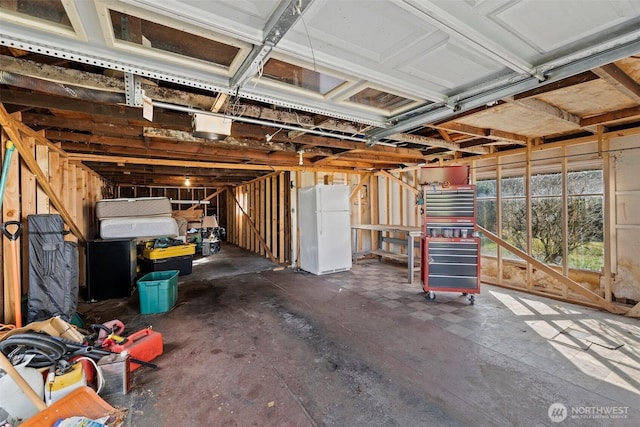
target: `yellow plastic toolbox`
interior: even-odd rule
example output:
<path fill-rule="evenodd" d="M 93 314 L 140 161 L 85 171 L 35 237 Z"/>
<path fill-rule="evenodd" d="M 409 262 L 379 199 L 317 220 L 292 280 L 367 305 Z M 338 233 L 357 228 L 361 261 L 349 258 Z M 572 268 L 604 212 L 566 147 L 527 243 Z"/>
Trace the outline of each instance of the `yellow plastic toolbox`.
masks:
<path fill-rule="evenodd" d="M 172 246 L 164 248 L 144 248 L 142 256 L 146 259 L 151 260 L 161 259 L 187 255 L 191 255 L 195 254 L 196 244 L 192 244 L 188 244 Z"/>

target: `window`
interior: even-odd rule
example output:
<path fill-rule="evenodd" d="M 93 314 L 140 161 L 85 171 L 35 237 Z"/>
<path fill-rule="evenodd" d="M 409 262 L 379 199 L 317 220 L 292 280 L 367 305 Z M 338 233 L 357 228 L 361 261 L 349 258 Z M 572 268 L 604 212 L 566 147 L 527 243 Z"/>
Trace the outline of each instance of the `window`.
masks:
<path fill-rule="evenodd" d="M 565 261 L 563 234 L 563 221 L 562 174 L 557 172 L 531 175 L 531 203 L 532 257 L 548 264 L 562 265 L 566 262 L 569 268 L 600 271 L 604 264 L 603 239 L 603 179 L 602 170 L 585 170 L 567 172 L 567 238 L 568 256 Z M 502 178 L 500 200 L 502 211 L 502 239 L 526 252 L 527 242 L 526 201 L 524 190 L 524 176 Z M 494 233 L 497 228 L 497 207 L 498 199 L 495 179 L 477 180 L 477 221 L 479 225 Z M 482 254 L 486 256 L 495 256 L 497 252 L 495 243 L 483 239 Z M 505 258 L 514 258 L 508 251 L 503 251 Z"/>
<path fill-rule="evenodd" d="M 230 66 L 239 52 L 239 48 L 172 28 L 136 17 L 112 10 L 110 10 L 110 14 L 114 35 L 116 39 L 133 43 L 142 46 L 176 54 L 184 55 L 226 67 Z"/>
<path fill-rule="evenodd" d="M 348 98 L 348 101 L 368 106 L 386 110 L 392 110 L 406 106 L 415 101 L 372 88 L 366 88 Z"/>
<path fill-rule="evenodd" d="M 0 0 L 0 9 L 11 10 L 35 18 L 40 19 L 67 27 L 72 28 L 72 25 L 61 1 L 59 0 L 36 1 L 32 0 Z"/>
<path fill-rule="evenodd" d="M 480 180 L 476 182 L 476 190 L 477 194 L 476 201 L 476 221 L 478 225 L 495 234 L 497 229 L 497 217 L 496 179 L 487 179 L 485 180 Z M 497 256 L 497 245 L 493 242 L 487 239 L 482 239 L 481 254 L 489 256 Z"/>
<path fill-rule="evenodd" d="M 568 267 L 596 271 L 600 271 L 604 265 L 604 249 L 603 216 L 604 212 L 603 175 L 602 170 L 583 171 L 569 172 L 567 177 L 568 193 L 569 252 L 568 261 Z"/>
<path fill-rule="evenodd" d="M 263 77 L 313 91 L 324 95 L 344 83 L 344 80 L 291 64 L 272 58 L 264 65 L 263 73 Z"/>

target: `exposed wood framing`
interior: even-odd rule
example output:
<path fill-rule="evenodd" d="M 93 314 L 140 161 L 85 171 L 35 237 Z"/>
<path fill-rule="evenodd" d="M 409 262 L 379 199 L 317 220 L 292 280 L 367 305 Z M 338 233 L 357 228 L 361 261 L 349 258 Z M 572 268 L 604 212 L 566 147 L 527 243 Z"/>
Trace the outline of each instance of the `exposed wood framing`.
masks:
<path fill-rule="evenodd" d="M 608 138 L 603 138 L 603 126 L 598 126 L 598 147 L 603 159 L 603 193 L 604 198 L 603 215 L 603 238 L 604 257 L 603 274 L 604 296 L 607 301 L 612 302 L 612 291 L 611 287 L 612 283 L 614 259 L 616 255 L 614 242 L 617 242 L 617 230 L 615 224 L 616 207 L 615 200 L 615 174 L 611 172 L 614 170 L 614 160 L 609 152 L 610 142 Z"/>
<path fill-rule="evenodd" d="M 24 234 L 12 243 L 2 234 L 2 254 L 3 266 L 8 267 L 3 269 L 3 285 L 2 306 L 4 323 L 9 324 L 16 324 L 15 300 L 21 297 L 15 293 L 14 283 L 21 283 L 20 271 L 17 271 L 19 277 L 13 277 L 13 268 L 9 268 L 10 263 L 21 263 L 19 251 L 14 251 L 14 246 L 20 245 L 24 237 Z M 20 200 L 19 174 L 20 164 L 18 156 L 14 150 L 8 172 L 2 207 L 2 212 L 3 222 L 10 221 L 20 221 L 21 217 Z M 2 145 L 1 150 L 4 164 L 6 141 L 3 134 L 1 139 Z M 8 230 L 12 233 L 16 232 L 14 226 Z M 13 258 L 17 255 L 17 259 Z"/>
<path fill-rule="evenodd" d="M 557 148 L 565 146 L 578 145 L 588 143 L 596 142 L 598 138 L 597 134 L 587 136 L 542 144 L 532 147 L 532 152 Z M 466 164 L 474 161 L 511 156 L 526 154 L 526 147 L 514 149 L 500 152 L 496 152 L 480 156 L 457 159 L 449 164 Z M 614 131 L 603 130 L 603 136 L 608 138 L 613 137 L 619 137 L 635 135 L 640 135 L 640 128 L 632 128 L 634 129 L 629 129 Z"/>
<path fill-rule="evenodd" d="M 290 207 L 286 201 L 290 198 L 286 195 L 289 191 L 289 182 L 286 178 L 289 174 L 281 173 L 278 177 L 278 198 L 277 196 L 278 204 L 278 233 L 279 263 L 285 263 L 287 252 L 287 248 L 285 244 L 285 239 L 290 239 L 291 233 L 286 232 L 288 224 L 285 215 L 290 214 Z"/>
<path fill-rule="evenodd" d="M 227 187 L 224 187 L 217 190 L 213 193 L 205 197 L 202 201 L 209 201 L 228 189 Z M 198 205 L 196 204 L 185 210 L 188 211 L 193 211 L 197 209 Z"/>
<path fill-rule="evenodd" d="M 557 119 L 570 124 L 578 128 L 582 127 L 580 117 L 567 111 L 543 101 L 533 98 L 522 99 L 516 100 L 512 97 L 505 100 L 510 103 L 534 112 L 541 113 L 553 118 Z M 596 129 L 587 125 L 585 128 L 595 133 Z"/>
<path fill-rule="evenodd" d="M 587 289 L 571 279 L 565 276 L 561 273 L 541 262 L 487 230 L 476 224 L 476 228 L 484 234 L 482 235 L 531 264 L 535 268 L 547 274 L 563 285 L 568 287 L 570 290 L 583 297 L 592 304 L 615 314 L 623 314 L 627 312 L 628 308 L 622 307 L 614 304 L 608 301 L 597 294 Z"/>
<path fill-rule="evenodd" d="M 36 178 L 39 184 L 47 194 L 54 206 L 63 218 L 64 221 L 78 239 L 81 244 L 85 244 L 86 240 L 83 234 L 74 221 L 62 201 L 49 183 L 49 179 L 39 167 L 37 161 L 24 143 L 20 133 L 26 126 L 11 117 L 7 112 L 3 106 L 0 106 L 0 123 L 3 127 L 5 131 L 14 143 L 19 153 L 21 158 L 27 165 Z M 24 133 L 30 134 L 29 131 Z"/>
<path fill-rule="evenodd" d="M 636 117 L 640 117 L 640 106 L 636 106 L 606 113 L 598 115 L 582 118 L 580 122 L 581 127 L 585 127 L 600 124 L 605 124 L 617 121 L 618 120 L 631 118 Z"/>
<path fill-rule="evenodd" d="M 514 97 L 516 99 L 524 99 L 566 88 L 598 79 L 597 75 L 590 71 L 588 71 L 544 85 L 541 85 L 531 90 L 519 94 Z"/>
<path fill-rule="evenodd" d="M 8 190 L 4 197 L 2 221 L 16 220 L 26 225 L 28 215 L 59 213 L 67 225 L 75 234 L 64 237 L 68 240 L 73 240 L 75 236 L 81 244 L 85 236 L 94 235 L 97 231 L 95 216 L 95 202 L 102 198 L 102 188 L 105 182 L 96 174 L 76 161 L 69 161 L 65 152 L 44 138 L 42 131 L 35 132 L 16 119 L 21 114 L 7 115 L 3 107 L 0 111 L 4 142 L 6 134 L 14 143 L 17 149 L 11 162 L 16 164 L 8 183 Z M 5 319 L 13 319 L 13 310 L 9 306 L 5 312 L 5 303 L 15 300 L 12 290 L 4 288 L 15 280 L 6 277 L 7 269 L 3 269 L 2 282 L 3 295 L 0 299 L 0 308 Z M 24 294 L 28 291 L 28 245 L 19 243 L 24 239 L 24 234 L 18 242 L 23 251 L 19 255 L 23 271 L 19 280 Z M 85 282 L 84 251 L 79 250 L 79 281 L 82 286 Z M 60 207 L 67 215 L 62 215 Z"/>
<path fill-rule="evenodd" d="M 240 170 L 273 171 L 305 171 L 321 169 L 307 166 L 288 166 L 270 165 L 237 163 L 227 163 L 177 160 L 133 157 L 123 156 L 93 155 L 68 153 L 68 156 L 70 160 L 113 163 L 173 166 L 187 168 L 220 169 Z M 345 172 L 345 169 L 329 168 L 324 167 L 320 170 L 325 170 L 340 172 Z M 349 171 L 349 173 L 367 173 L 364 171 Z"/>
<path fill-rule="evenodd" d="M 262 255 L 266 255 L 274 262 L 282 264 L 288 259 L 286 240 L 290 238 L 290 234 L 286 230 L 287 221 L 285 217 L 286 207 L 286 192 L 288 188 L 285 181 L 285 172 L 278 172 L 232 189 L 227 188 L 227 193 L 236 193 L 229 196 L 229 203 L 227 207 L 228 226 L 230 230 L 228 240 L 242 248 Z"/>
<path fill-rule="evenodd" d="M 220 112 L 227 101 L 228 99 L 228 95 L 224 93 L 221 92 L 216 95 L 215 100 L 213 104 L 210 109 L 210 111 L 215 113 Z"/>
<path fill-rule="evenodd" d="M 640 103 L 640 85 L 632 78 L 628 75 L 614 63 L 610 63 L 597 68 L 593 70 L 594 73 L 615 87 L 616 89 L 630 98 L 634 101 Z"/>
<path fill-rule="evenodd" d="M 502 140 L 521 145 L 526 145 L 528 137 L 524 135 L 519 135 L 514 133 L 491 129 L 481 128 L 465 124 L 449 122 L 444 124 L 428 126 L 434 129 L 452 132 L 499 141 Z M 477 154 L 487 154 L 491 151 L 486 147 L 470 147 L 465 150 Z"/>
<path fill-rule="evenodd" d="M 526 249 L 527 253 L 532 253 L 533 243 L 532 220 L 532 203 L 531 172 L 531 163 L 532 159 L 531 152 L 531 148 L 534 144 L 534 140 L 530 139 L 527 144 L 525 169 L 524 180 L 525 207 L 526 241 Z M 529 292 L 533 290 L 533 272 L 531 266 L 531 264 L 527 263 L 526 272 L 526 285 Z"/>
<path fill-rule="evenodd" d="M 384 171 L 380 171 L 375 173 L 376 176 L 383 176 L 397 183 L 402 187 L 406 188 L 407 189 L 415 194 L 417 194 L 421 191 L 417 188 L 416 188 L 397 177 L 388 172 Z"/>
<path fill-rule="evenodd" d="M 357 185 L 355 186 L 351 192 L 350 197 L 351 202 L 354 202 L 353 201 L 356 196 L 360 191 L 364 185 L 368 182 L 370 178 L 373 174 L 372 173 L 368 173 L 365 175 L 360 177 L 360 180 Z"/>

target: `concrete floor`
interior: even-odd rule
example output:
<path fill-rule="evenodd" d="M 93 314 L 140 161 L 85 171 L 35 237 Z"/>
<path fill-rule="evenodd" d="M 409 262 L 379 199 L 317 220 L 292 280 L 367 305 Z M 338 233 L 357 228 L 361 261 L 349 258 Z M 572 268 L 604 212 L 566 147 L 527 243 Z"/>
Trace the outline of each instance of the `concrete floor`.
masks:
<path fill-rule="evenodd" d="M 472 307 L 460 294 L 438 293 L 435 301 L 427 302 L 418 283 L 406 284 L 406 266 L 374 260 L 356 263 L 351 271 L 320 276 L 290 270 L 272 271 L 275 264 L 226 244 L 220 253 L 194 262 L 193 274 L 180 277 L 178 304 L 167 314 L 139 315 L 137 296 L 85 305 L 80 308 L 92 321 L 123 320 L 131 332 L 150 324 L 164 336 L 164 354 L 156 359 L 159 369 L 143 367 L 133 372 L 130 394 L 105 398 L 114 405 L 130 408 L 125 426 L 516 426 L 569 425 L 581 426 L 640 425 L 640 321 L 486 285 Z"/>

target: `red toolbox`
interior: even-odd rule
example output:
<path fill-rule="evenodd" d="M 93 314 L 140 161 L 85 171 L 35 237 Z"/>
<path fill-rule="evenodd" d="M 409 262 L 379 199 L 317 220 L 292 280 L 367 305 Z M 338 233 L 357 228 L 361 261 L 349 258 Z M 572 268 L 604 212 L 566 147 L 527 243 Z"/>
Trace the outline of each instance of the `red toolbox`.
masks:
<path fill-rule="evenodd" d="M 136 359 L 145 362 L 149 362 L 163 353 L 163 341 L 162 334 L 146 328 L 129 335 L 124 343 L 120 344 L 113 344 L 107 348 L 108 351 L 119 353 L 127 351 L 132 359 Z M 142 366 L 131 359 L 130 370 L 132 371 Z"/>

